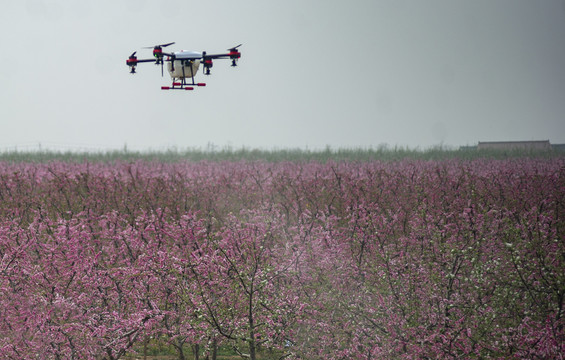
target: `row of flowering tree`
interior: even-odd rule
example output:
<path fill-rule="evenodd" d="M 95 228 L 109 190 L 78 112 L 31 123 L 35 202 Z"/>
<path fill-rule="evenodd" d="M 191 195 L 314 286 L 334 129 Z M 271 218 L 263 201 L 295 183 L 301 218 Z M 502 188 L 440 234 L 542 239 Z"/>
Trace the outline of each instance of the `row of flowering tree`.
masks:
<path fill-rule="evenodd" d="M 259 353 L 273 359 L 504 358 L 561 358 L 565 352 L 565 160 L 514 159 L 508 160 L 303 163 L 231 162 L 168 163 L 152 162 L 118 163 L 90 163 L 0 164 L 0 353 L 12 359 L 118 359 L 138 351 L 151 339 L 174 346 L 180 360 L 203 353 L 213 359 L 219 346 L 230 347 L 244 358 L 256 359 Z"/>

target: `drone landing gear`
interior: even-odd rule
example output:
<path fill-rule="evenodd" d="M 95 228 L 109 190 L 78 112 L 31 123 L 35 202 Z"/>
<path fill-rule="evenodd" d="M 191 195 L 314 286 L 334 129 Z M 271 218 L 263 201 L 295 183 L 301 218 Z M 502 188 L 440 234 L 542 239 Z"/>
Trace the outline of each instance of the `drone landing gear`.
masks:
<path fill-rule="evenodd" d="M 204 83 L 197 83 L 187 84 L 184 80 L 181 82 L 173 82 L 172 86 L 162 86 L 161 89 L 164 90 L 194 90 L 194 87 L 202 87 L 207 85 Z"/>
<path fill-rule="evenodd" d="M 193 63 L 192 61 L 187 62 L 186 60 L 181 62 L 182 67 L 182 71 L 183 75 L 180 82 L 173 82 L 172 87 L 164 86 L 161 87 L 162 90 L 194 90 L 195 86 L 201 87 L 207 85 L 204 83 L 194 83 Z M 189 63 L 190 73 L 190 78 L 192 81 L 190 85 L 186 81 L 185 68 L 187 63 Z"/>

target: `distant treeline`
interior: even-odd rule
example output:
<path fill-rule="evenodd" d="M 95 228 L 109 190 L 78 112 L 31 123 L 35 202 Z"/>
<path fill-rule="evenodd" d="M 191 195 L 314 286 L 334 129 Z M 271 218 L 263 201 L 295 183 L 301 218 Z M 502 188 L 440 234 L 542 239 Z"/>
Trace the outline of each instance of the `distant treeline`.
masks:
<path fill-rule="evenodd" d="M 0 152 L 0 161 L 9 162 L 46 162 L 50 161 L 91 162 L 135 161 L 139 160 L 150 161 L 175 162 L 182 161 L 266 161 L 270 162 L 291 161 L 314 161 L 318 162 L 337 161 L 393 161 L 407 159 L 423 160 L 464 159 L 470 160 L 483 158 L 496 159 L 532 157 L 539 158 L 556 158 L 565 157 L 565 152 L 560 149 L 544 150 L 479 150 L 475 148 L 465 147 L 455 149 L 438 146 L 426 149 L 412 149 L 405 147 L 397 147 L 380 146 L 376 148 L 335 148 L 327 147 L 322 150 L 313 150 L 296 148 L 292 149 L 280 149 L 268 150 L 243 147 L 239 148 L 228 147 L 220 149 L 213 148 L 180 150 L 176 148 L 162 151 L 135 151 L 124 149 L 120 150 L 96 151 L 67 151 L 47 150 L 27 151 L 9 150 Z"/>

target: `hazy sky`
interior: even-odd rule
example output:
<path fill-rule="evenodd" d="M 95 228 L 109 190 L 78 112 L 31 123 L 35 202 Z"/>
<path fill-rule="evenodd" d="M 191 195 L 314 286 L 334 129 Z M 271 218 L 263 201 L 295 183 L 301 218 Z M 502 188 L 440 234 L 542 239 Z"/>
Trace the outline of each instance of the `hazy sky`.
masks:
<path fill-rule="evenodd" d="M 439 144 L 451 146 L 470 145 L 489 140 L 549 140 L 553 143 L 565 143 L 565 0 L 356 0 L 346 1 L 324 0 L 166 0 L 2 0 L 0 4 L 0 150 L 37 148 L 110 150 L 114 149 L 159 150 L 170 148 L 204 148 L 210 143 L 220 147 L 276 148 L 375 147 L 384 144 L 424 149 Z M 152 55 L 141 47 L 176 41 L 168 50 L 192 50 L 218 53 L 242 42 L 240 66 L 231 69 L 229 61 L 215 61 L 210 78 L 199 72 L 197 80 L 208 84 L 193 91 L 163 91 L 159 88 L 172 82 L 155 64 L 140 64 L 137 75 L 130 75 L 125 60 L 135 50 L 140 58 Z"/>

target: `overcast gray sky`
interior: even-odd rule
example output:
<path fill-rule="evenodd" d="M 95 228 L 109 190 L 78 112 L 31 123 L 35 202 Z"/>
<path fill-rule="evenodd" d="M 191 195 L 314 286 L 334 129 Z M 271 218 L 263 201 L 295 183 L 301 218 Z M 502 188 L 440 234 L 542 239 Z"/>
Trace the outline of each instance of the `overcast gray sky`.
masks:
<path fill-rule="evenodd" d="M 356 0 L 346 1 L 324 0 L 196 0 L 30 0 L 0 2 L 0 150 L 31 147 L 107 150 L 112 149 L 161 150 L 169 148 L 204 148 L 208 145 L 272 149 L 280 148 L 375 147 L 384 144 L 424 149 L 439 144 L 451 146 L 470 145 L 489 140 L 549 140 L 553 143 L 565 143 L 565 0 Z M 135 50 L 140 58 L 152 55 L 141 47 L 176 41 L 168 50 L 192 50 L 218 53 L 242 42 L 240 66 L 231 69 L 229 61 L 215 61 L 210 78 L 198 73 L 197 80 L 208 84 L 193 91 L 163 91 L 159 88 L 172 82 L 166 72 L 164 78 L 155 64 L 140 64 L 137 75 L 130 75 L 125 60 Z"/>

